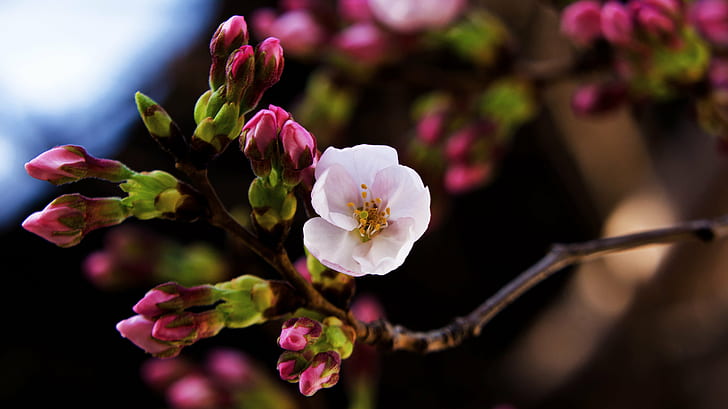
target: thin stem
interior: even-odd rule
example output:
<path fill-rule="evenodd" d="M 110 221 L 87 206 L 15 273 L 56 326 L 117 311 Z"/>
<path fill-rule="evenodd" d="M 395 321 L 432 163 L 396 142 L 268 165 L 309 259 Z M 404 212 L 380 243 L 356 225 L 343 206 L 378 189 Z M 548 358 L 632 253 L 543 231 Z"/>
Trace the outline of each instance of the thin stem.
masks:
<path fill-rule="evenodd" d="M 212 225 L 220 228 L 234 236 L 279 272 L 306 300 L 306 307 L 329 315 L 333 315 L 344 320 L 349 320 L 349 315 L 329 302 L 307 281 L 297 271 L 291 262 L 285 249 L 273 250 L 266 246 L 252 233 L 234 219 L 227 210 L 219 198 L 216 191 L 210 182 L 206 170 L 202 170 L 181 163 L 176 166 L 189 177 L 192 185 L 207 199 L 208 211 L 208 220 Z"/>
<path fill-rule="evenodd" d="M 557 244 L 538 262 L 523 272 L 465 317 L 458 317 L 444 327 L 424 332 L 411 331 L 404 327 L 383 321 L 357 326 L 357 333 L 360 341 L 375 344 L 382 344 L 394 350 L 406 350 L 422 353 L 434 352 L 458 346 L 466 339 L 478 336 L 486 324 L 498 313 L 531 288 L 565 267 L 593 258 L 650 245 L 694 241 L 709 242 L 728 235 L 728 214 L 715 219 L 691 221 L 671 227 L 565 245 Z"/>

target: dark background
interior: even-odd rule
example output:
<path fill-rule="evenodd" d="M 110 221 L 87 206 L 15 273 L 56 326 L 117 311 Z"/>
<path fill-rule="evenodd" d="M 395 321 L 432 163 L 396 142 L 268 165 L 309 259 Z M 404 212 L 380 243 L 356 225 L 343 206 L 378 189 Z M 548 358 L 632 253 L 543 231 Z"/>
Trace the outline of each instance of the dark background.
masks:
<path fill-rule="evenodd" d="M 709 363 L 725 359 L 725 343 L 715 341 L 695 356 L 676 362 L 659 351 L 665 336 L 651 331 L 655 311 L 703 296 L 700 289 L 684 293 L 686 276 L 674 280 L 669 268 L 645 289 L 635 306 L 614 324 L 613 330 L 583 369 L 547 393 L 533 396 L 502 359 L 562 294 L 574 272 L 569 268 L 535 288 L 495 318 L 477 339 L 467 340 L 461 347 L 425 356 L 404 352 L 381 352 L 382 364 L 378 408 L 486 408 L 508 402 L 521 407 L 641 408 L 720 407 L 722 394 L 700 402 L 696 397 L 718 391 L 725 367 L 713 363 L 711 371 L 700 372 Z M 532 123 L 520 130 L 502 164 L 498 175 L 488 187 L 454 198 L 449 212 L 440 224 L 416 244 L 405 265 L 388 276 L 357 279 L 358 290 L 378 296 L 390 321 L 416 330 L 435 329 L 459 315 L 464 315 L 545 254 L 551 243 L 583 241 L 599 236 L 604 215 L 587 185 L 552 116 L 545 111 Z M 55 406 L 119 408 L 164 408 L 164 399 L 141 382 L 138 368 L 149 357 L 116 332 L 115 323 L 132 315 L 131 307 L 148 288 L 116 292 L 100 291 L 85 279 L 80 268 L 85 255 L 102 247 L 106 230 L 93 232 L 76 247 L 62 250 L 19 228 L 21 217 L 2 233 L 2 347 L 0 351 L 0 406 L 8 408 Z M 207 36 L 171 66 L 166 79 L 173 82 L 172 92 L 162 103 L 186 131 L 192 130 L 191 110 L 198 95 L 207 87 Z M 256 358 L 274 376 L 278 353 L 275 324 L 240 330 L 224 330 L 221 335 L 184 349 L 184 355 L 198 359 L 214 345 L 240 348 Z M 251 174 L 244 156 L 233 145 L 217 163 L 212 176 L 227 204 L 244 203 Z M 129 130 L 126 145 L 116 157 L 135 169 L 162 169 L 174 172 L 171 162 L 154 144 L 139 121 Z M 382 105 L 395 106 L 402 90 L 370 87 L 356 113 L 360 118 L 348 131 L 353 144 L 378 138 L 367 124 L 375 124 Z M 286 107 L 299 95 L 313 66 L 288 58 L 283 80 L 266 95 L 266 101 Z M 223 233 L 199 223 L 186 225 L 152 220 L 142 224 L 185 243 L 203 239 L 225 246 Z M 114 187 L 91 181 L 60 187 L 28 209 L 28 213 L 39 209 L 58 194 L 79 191 L 90 196 L 119 194 Z M 346 407 L 345 387 L 338 385 L 302 402 L 305 407 Z M 245 14 L 264 2 L 228 2 L 206 32 L 210 33 L 231 14 Z M 719 215 L 723 196 L 715 192 L 713 207 L 692 207 L 692 217 Z M 701 269 L 681 260 L 679 252 L 674 261 L 697 280 Z M 698 248 L 688 245 L 681 259 L 695 260 Z M 666 141 L 647 141 L 652 153 L 660 152 Z M 724 339 L 725 325 L 715 328 L 715 340 Z M 300 240 L 293 233 L 289 245 L 295 254 Z M 677 340 L 680 349 L 691 349 L 692 340 Z M 685 375 L 703 372 L 703 378 Z M 284 385 L 295 393 L 297 385 Z"/>

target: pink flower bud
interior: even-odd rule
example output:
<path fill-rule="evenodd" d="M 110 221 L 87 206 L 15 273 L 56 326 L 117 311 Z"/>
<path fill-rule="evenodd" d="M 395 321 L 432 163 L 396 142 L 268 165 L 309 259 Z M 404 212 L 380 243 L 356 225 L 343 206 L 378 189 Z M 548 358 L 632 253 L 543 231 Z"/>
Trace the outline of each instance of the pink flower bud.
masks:
<path fill-rule="evenodd" d="M 59 197 L 46 206 L 42 211 L 36 212 L 27 217 L 22 224 L 23 228 L 42 237 L 47 240 L 61 247 L 68 247 L 78 244 L 87 233 L 98 228 L 119 224 L 128 217 L 128 210 L 123 206 L 119 198 L 88 198 L 79 194 L 68 194 Z"/>
<path fill-rule="evenodd" d="M 163 314 L 169 312 L 157 305 L 177 298 L 178 298 L 178 294 L 169 293 L 155 288 L 147 292 L 143 298 L 132 307 L 133 311 L 141 315 L 152 318 Z"/>
<path fill-rule="evenodd" d="M 690 19 L 702 35 L 712 44 L 721 47 L 728 47 L 728 2 L 721 0 L 701 0 L 693 3 L 689 13 Z"/>
<path fill-rule="evenodd" d="M 256 68 L 256 82 L 264 85 L 266 89 L 279 81 L 283 71 L 284 63 L 283 49 L 280 40 L 274 37 L 268 37 L 257 46 L 255 55 L 257 63 Z"/>
<path fill-rule="evenodd" d="M 280 80 L 283 71 L 284 65 L 283 49 L 278 39 L 274 37 L 268 37 L 257 46 L 255 52 L 255 77 L 251 87 L 245 91 L 241 112 L 248 112 L 257 106 L 265 91 Z"/>
<path fill-rule="evenodd" d="M 379 63 L 386 57 L 388 50 L 388 41 L 385 35 L 375 24 L 366 22 L 355 24 L 346 28 L 342 31 L 334 38 L 333 43 L 337 49 L 357 62 L 369 65 L 374 65 Z"/>
<path fill-rule="evenodd" d="M 207 338 L 216 335 L 224 326 L 225 323 L 223 315 L 215 310 L 211 310 L 199 313 L 185 312 L 168 314 L 160 317 L 155 321 L 151 333 L 154 338 L 165 341 L 189 344 L 203 338 Z"/>
<path fill-rule="evenodd" d="M 241 16 L 236 15 L 231 17 L 219 26 L 213 36 L 210 43 L 210 51 L 211 55 L 221 57 L 226 57 L 234 50 L 248 43 L 249 36 L 245 19 Z"/>
<path fill-rule="evenodd" d="M 309 318 L 303 317 L 288 319 L 283 325 L 280 336 L 278 340 L 279 345 L 284 349 L 291 351 L 300 351 L 304 349 L 308 343 L 317 339 L 322 334 L 322 327 L 320 323 Z"/>
<path fill-rule="evenodd" d="M 373 18 L 368 0 L 338 0 L 338 11 L 343 19 L 354 22 L 368 21 Z"/>
<path fill-rule="evenodd" d="M 249 159 L 257 161 L 269 160 L 275 148 L 275 141 L 277 140 L 278 134 L 280 128 L 274 111 L 264 109 L 257 112 L 244 126 L 241 133 L 242 137 L 240 142 L 244 144 L 243 152 Z"/>
<path fill-rule="evenodd" d="M 318 354 L 314 357 L 310 365 L 301 374 L 299 380 L 299 389 L 302 394 L 306 396 L 311 396 L 321 389 L 331 387 L 338 383 L 341 361 L 341 359 L 338 353 L 333 351 L 327 351 Z"/>
<path fill-rule="evenodd" d="M 474 165 L 462 164 L 456 164 L 450 167 L 446 170 L 444 184 L 447 191 L 454 194 L 464 193 L 484 184 L 490 176 L 492 172 L 492 165 L 488 163 L 483 163 Z"/>
<path fill-rule="evenodd" d="M 172 407 L 176 409 L 213 409 L 219 407 L 221 398 L 220 394 L 210 380 L 203 376 L 198 374 L 191 374 L 184 377 L 171 385 L 167 391 L 167 399 Z"/>
<path fill-rule="evenodd" d="M 255 72 L 255 61 L 254 57 L 255 53 L 253 46 L 245 45 L 233 51 L 227 60 L 226 69 L 226 87 L 227 93 L 226 97 L 228 101 L 237 102 L 240 98 L 245 90 L 250 87 L 254 80 Z"/>
<path fill-rule="evenodd" d="M 34 178 L 47 181 L 56 185 L 72 182 L 88 177 L 99 178 L 115 182 L 123 181 L 133 173 L 120 162 L 106 159 L 99 159 L 89 155 L 83 147 L 71 145 L 53 147 L 25 164 L 26 172 Z"/>
<path fill-rule="evenodd" d="M 154 321 L 141 315 L 137 315 L 121 321 L 115 326 L 122 336 L 128 339 L 136 345 L 152 355 L 159 356 L 170 357 L 178 355 L 181 347 L 168 344 L 160 341 L 152 337 L 152 330 L 154 326 Z"/>
<path fill-rule="evenodd" d="M 632 18 L 627 8 L 617 1 L 609 1 L 602 7 L 601 16 L 601 29 L 604 36 L 610 43 L 623 46 L 628 45 L 634 41 L 633 36 L 633 27 Z"/>
<path fill-rule="evenodd" d="M 293 55 L 302 56 L 310 55 L 317 50 L 319 46 L 323 43 L 325 36 L 323 29 L 308 10 L 293 10 L 284 13 L 277 18 L 270 27 L 270 31 L 271 35 L 278 38 L 282 44 L 286 52 Z"/>
<path fill-rule="evenodd" d="M 601 22 L 601 8 L 599 2 L 592 0 L 581 0 L 571 4 L 563 9 L 561 20 L 561 31 L 573 42 L 578 45 L 583 46 L 589 45 L 601 35 L 600 20 Z"/>
<path fill-rule="evenodd" d="M 291 352 L 284 352 L 280 357 L 278 361 L 277 368 L 280 378 L 290 382 L 294 382 L 298 380 L 301 371 L 305 363 L 304 357 L 297 353 Z"/>
<path fill-rule="evenodd" d="M 603 113 L 610 111 L 617 107 L 624 102 L 627 96 L 627 90 L 626 85 L 620 82 L 614 82 L 603 84 L 589 84 L 581 87 L 574 92 L 571 103 L 573 111 L 578 115 L 587 115 Z"/>
<path fill-rule="evenodd" d="M 292 120 L 289 120 L 284 123 L 280 133 L 280 137 L 283 150 L 284 167 L 294 170 L 301 170 L 311 165 L 316 151 L 316 140 L 314 136 L 298 123 Z"/>

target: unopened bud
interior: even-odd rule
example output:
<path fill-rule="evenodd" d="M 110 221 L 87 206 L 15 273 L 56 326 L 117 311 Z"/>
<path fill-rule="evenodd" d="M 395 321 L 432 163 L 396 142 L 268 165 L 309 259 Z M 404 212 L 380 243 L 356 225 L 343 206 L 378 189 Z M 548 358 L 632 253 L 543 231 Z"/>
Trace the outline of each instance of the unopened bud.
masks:
<path fill-rule="evenodd" d="M 176 158 L 184 157 L 187 151 L 186 146 L 186 142 L 182 132 L 179 127 L 172 119 L 168 113 L 155 101 L 138 91 L 135 95 L 135 99 L 138 110 L 144 124 L 153 139 L 159 144 L 162 149 L 171 154 Z"/>
<path fill-rule="evenodd" d="M 281 348 L 291 351 L 302 351 L 309 343 L 314 342 L 320 337 L 323 329 L 320 323 L 307 317 L 298 317 L 287 320 L 283 325 L 278 341 Z"/>
<path fill-rule="evenodd" d="M 316 149 L 316 140 L 314 136 L 302 126 L 293 120 L 288 120 L 284 124 L 281 130 L 280 135 L 281 142 L 283 149 L 282 161 L 283 169 L 283 182 L 290 186 L 294 186 L 300 182 L 300 171 L 312 165 Z"/>
<path fill-rule="evenodd" d="M 25 164 L 26 173 L 37 179 L 44 180 L 56 185 L 77 181 L 84 178 L 97 178 L 119 183 L 135 173 L 119 161 L 104 159 L 99 159 L 89 155 L 83 147 L 72 145 L 64 145 L 55 147 L 43 153 Z"/>
<path fill-rule="evenodd" d="M 152 330 L 155 324 L 154 320 L 141 315 L 137 315 L 121 321 L 115 327 L 123 337 L 128 339 L 140 348 L 156 357 L 163 358 L 170 358 L 178 355 L 182 348 L 180 345 L 175 345 L 152 338 Z"/>
<path fill-rule="evenodd" d="M 79 194 L 66 194 L 54 200 L 41 211 L 34 213 L 27 217 L 22 224 L 23 228 L 61 247 L 70 247 L 79 243 L 86 234 L 93 230 L 118 224 L 122 222 L 129 217 L 129 210 L 119 198 L 89 198 Z"/>
<path fill-rule="evenodd" d="M 220 299 L 222 295 L 220 291 L 209 285 L 201 285 L 188 288 L 174 282 L 170 282 L 159 285 L 147 292 L 143 298 L 132 308 L 135 313 L 150 317 L 156 317 L 164 314 L 170 312 L 180 311 L 190 307 L 209 305 L 213 304 Z"/>
<path fill-rule="evenodd" d="M 235 50 L 248 43 L 249 36 L 245 19 L 241 16 L 233 16 L 220 25 L 213 36 L 210 43 L 210 51 L 212 59 L 209 81 L 211 89 L 215 90 L 225 83 L 226 62 L 230 54 Z"/>
<path fill-rule="evenodd" d="M 245 45 L 233 52 L 228 59 L 226 66 L 226 97 L 229 102 L 239 103 L 243 94 L 253 83 L 255 76 L 255 52 L 252 46 Z"/>
<path fill-rule="evenodd" d="M 198 194 L 187 185 L 179 181 L 173 176 L 166 172 L 157 170 L 157 171 L 137 173 L 119 187 L 129 195 L 122 200 L 123 204 L 128 207 L 134 216 L 143 220 L 154 218 L 162 218 L 192 221 L 199 217 L 202 211 L 202 202 Z"/>
<path fill-rule="evenodd" d="M 333 386 L 338 382 L 341 363 L 341 358 L 338 353 L 332 351 L 320 352 L 315 356 L 310 364 L 305 370 L 301 372 L 299 380 L 299 389 L 302 394 L 306 396 L 311 396 L 319 390 L 323 388 L 328 388 Z"/>
<path fill-rule="evenodd" d="M 269 37 L 264 40 L 256 47 L 255 54 L 255 78 L 252 85 L 245 92 L 242 105 L 244 112 L 250 111 L 257 106 L 265 91 L 280 80 L 284 66 L 284 61 L 283 50 L 278 39 L 274 37 Z"/>

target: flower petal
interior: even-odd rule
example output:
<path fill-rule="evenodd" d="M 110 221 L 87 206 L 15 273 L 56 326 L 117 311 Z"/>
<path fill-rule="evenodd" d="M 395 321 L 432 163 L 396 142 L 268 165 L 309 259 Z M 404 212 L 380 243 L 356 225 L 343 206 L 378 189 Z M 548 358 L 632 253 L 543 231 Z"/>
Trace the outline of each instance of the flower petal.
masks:
<path fill-rule="evenodd" d="M 358 206 L 360 199 L 360 191 L 357 184 L 352 180 L 349 174 L 344 167 L 338 164 L 332 164 L 327 170 L 317 177 L 317 180 L 313 187 L 311 197 L 312 206 L 319 216 L 338 227 L 347 231 L 351 231 L 357 227 L 357 223 L 353 216 L 353 209 L 346 205 L 351 201 Z"/>
<path fill-rule="evenodd" d="M 401 266 L 413 246 L 415 240 L 413 228 L 415 224 L 414 220 L 410 218 L 401 218 L 391 224 L 375 237 L 355 248 L 352 255 L 353 259 L 358 263 L 363 274 L 367 274 L 384 275 Z"/>
<path fill-rule="evenodd" d="M 403 218 L 411 218 L 414 222 L 413 231 L 414 235 L 413 239 L 417 240 L 427 229 L 430 219 L 430 196 L 429 189 L 423 183 L 417 172 L 406 166 L 399 165 L 387 167 L 377 172 L 373 183 L 370 187 L 371 194 L 375 197 L 381 197 L 383 201 L 382 206 L 390 208 L 389 220 L 393 221 Z"/>
<path fill-rule="evenodd" d="M 373 182 L 375 174 L 380 170 L 387 167 L 398 164 L 398 157 L 397 152 L 394 148 L 384 145 L 368 145 L 364 144 L 351 147 L 340 149 L 332 147 L 327 148 L 322 155 L 317 164 L 315 172 L 316 179 L 333 164 L 339 164 L 344 166 L 354 181 L 357 188 L 361 183 L 370 184 Z"/>
<path fill-rule="evenodd" d="M 341 229 L 337 227 L 320 217 L 307 220 L 303 227 L 304 240 L 304 245 L 312 255 L 318 259 L 322 264 L 334 270 L 353 276 L 360 276 L 364 274 L 359 265 L 352 257 L 353 252 L 357 246 L 362 244 L 360 239 L 357 233 Z"/>

